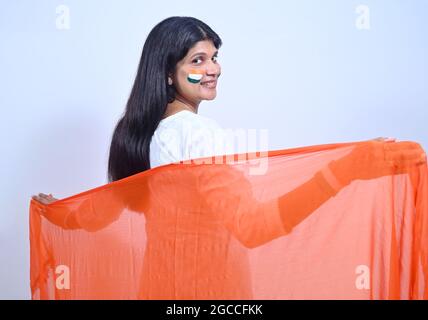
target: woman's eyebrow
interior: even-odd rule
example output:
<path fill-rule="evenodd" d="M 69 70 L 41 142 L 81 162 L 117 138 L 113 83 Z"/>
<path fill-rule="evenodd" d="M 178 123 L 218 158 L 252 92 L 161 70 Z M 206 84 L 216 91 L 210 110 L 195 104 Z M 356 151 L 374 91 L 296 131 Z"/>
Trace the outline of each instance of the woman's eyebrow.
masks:
<path fill-rule="evenodd" d="M 194 54 L 190 57 L 192 58 L 198 55 L 206 55 L 206 53 L 204 52 L 199 52 Z M 214 54 L 213 56 L 218 54 L 218 49 Z"/>

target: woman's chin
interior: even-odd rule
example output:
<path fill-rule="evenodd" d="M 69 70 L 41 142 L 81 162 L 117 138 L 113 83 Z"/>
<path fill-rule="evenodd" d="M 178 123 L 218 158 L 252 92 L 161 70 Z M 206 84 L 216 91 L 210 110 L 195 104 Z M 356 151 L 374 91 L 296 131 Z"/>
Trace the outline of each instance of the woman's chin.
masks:
<path fill-rule="evenodd" d="M 211 92 L 213 93 L 206 93 L 202 95 L 202 99 L 205 100 L 212 100 L 216 98 L 216 91 Z"/>

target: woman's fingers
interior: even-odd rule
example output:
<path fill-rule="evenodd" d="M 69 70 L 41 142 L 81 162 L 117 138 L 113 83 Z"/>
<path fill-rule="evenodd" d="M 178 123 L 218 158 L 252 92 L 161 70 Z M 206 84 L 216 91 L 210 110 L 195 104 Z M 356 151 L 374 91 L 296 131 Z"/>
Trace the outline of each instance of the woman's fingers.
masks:
<path fill-rule="evenodd" d="M 46 199 L 38 196 L 32 196 L 33 199 L 44 204 L 47 204 L 48 203 Z"/>
<path fill-rule="evenodd" d="M 424 153 L 419 150 L 404 150 L 400 151 L 394 151 L 386 152 L 385 155 L 385 160 L 388 161 L 399 161 L 397 162 L 406 161 L 414 161 L 418 162 L 419 161 L 423 161 L 425 156 Z"/>
<path fill-rule="evenodd" d="M 422 147 L 418 143 L 407 141 L 403 141 L 405 142 L 400 142 L 392 144 L 384 145 L 385 151 L 385 160 L 388 161 L 406 162 L 409 163 L 414 162 L 416 163 L 426 161 L 426 155 Z"/>
<path fill-rule="evenodd" d="M 390 137 L 379 137 L 372 140 L 383 142 L 395 142 L 396 140 L 396 138 Z"/>
<path fill-rule="evenodd" d="M 55 199 L 52 195 L 52 194 L 47 195 L 42 193 L 39 193 L 40 197 L 41 197 L 47 200 L 55 200 Z"/>
<path fill-rule="evenodd" d="M 408 141 L 401 141 L 403 142 L 398 142 L 390 144 L 385 144 L 384 147 L 385 151 L 392 152 L 411 151 L 419 151 L 420 154 L 425 153 L 424 149 L 423 149 L 419 143 Z"/>
<path fill-rule="evenodd" d="M 421 145 L 415 142 L 409 141 L 405 141 L 384 146 L 385 148 L 385 159 L 391 167 L 395 168 L 397 173 L 402 172 L 407 172 L 409 167 L 421 165 L 426 164 L 427 160 L 426 154 Z"/>
<path fill-rule="evenodd" d="M 424 151 L 420 144 L 412 141 L 402 141 L 398 142 L 390 144 L 385 144 L 384 146 L 385 150 L 409 150 L 417 149 L 422 151 L 420 152 L 424 152 Z"/>
<path fill-rule="evenodd" d="M 43 198 L 37 195 L 33 195 L 32 198 L 38 201 L 44 200 L 43 199 Z"/>
<path fill-rule="evenodd" d="M 32 197 L 33 199 L 38 201 L 44 204 L 49 204 L 57 200 L 57 199 L 52 196 L 52 194 L 47 195 L 43 193 L 39 193 L 38 195 L 33 195 Z"/>

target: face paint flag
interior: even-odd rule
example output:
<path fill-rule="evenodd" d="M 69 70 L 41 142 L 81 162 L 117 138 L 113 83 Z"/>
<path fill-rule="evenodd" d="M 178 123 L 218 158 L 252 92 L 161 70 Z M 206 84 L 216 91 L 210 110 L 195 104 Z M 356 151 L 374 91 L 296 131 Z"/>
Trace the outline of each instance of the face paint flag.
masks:
<path fill-rule="evenodd" d="M 268 151 L 264 154 L 237 154 L 227 157 L 220 163 L 217 157 L 198 158 L 193 161 L 167 164 L 45 205 L 31 199 L 30 206 L 31 291 L 33 299 L 428 299 L 428 169 L 426 161 L 416 163 L 407 149 L 416 144 L 412 142 L 396 143 L 361 141 Z"/>
<path fill-rule="evenodd" d="M 199 70 L 192 69 L 188 75 L 187 80 L 192 83 L 199 83 L 201 80 L 203 76 L 203 72 Z"/>

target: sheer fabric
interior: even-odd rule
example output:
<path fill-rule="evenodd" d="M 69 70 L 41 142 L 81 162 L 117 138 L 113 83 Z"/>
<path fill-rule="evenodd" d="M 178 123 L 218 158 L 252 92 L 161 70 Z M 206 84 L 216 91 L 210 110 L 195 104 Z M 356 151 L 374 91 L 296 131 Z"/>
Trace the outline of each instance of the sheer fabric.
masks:
<path fill-rule="evenodd" d="M 407 173 L 392 173 L 372 179 L 356 179 L 338 191 L 323 170 L 330 163 L 347 155 L 367 141 L 321 145 L 270 151 L 266 154 L 238 154 L 221 157 L 207 157 L 167 164 L 45 205 L 32 199 L 30 203 L 31 285 L 32 299 L 428 299 L 428 205 L 427 164 L 409 166 Z M 355 170 L 361 170 L 356 163 Z"/>

